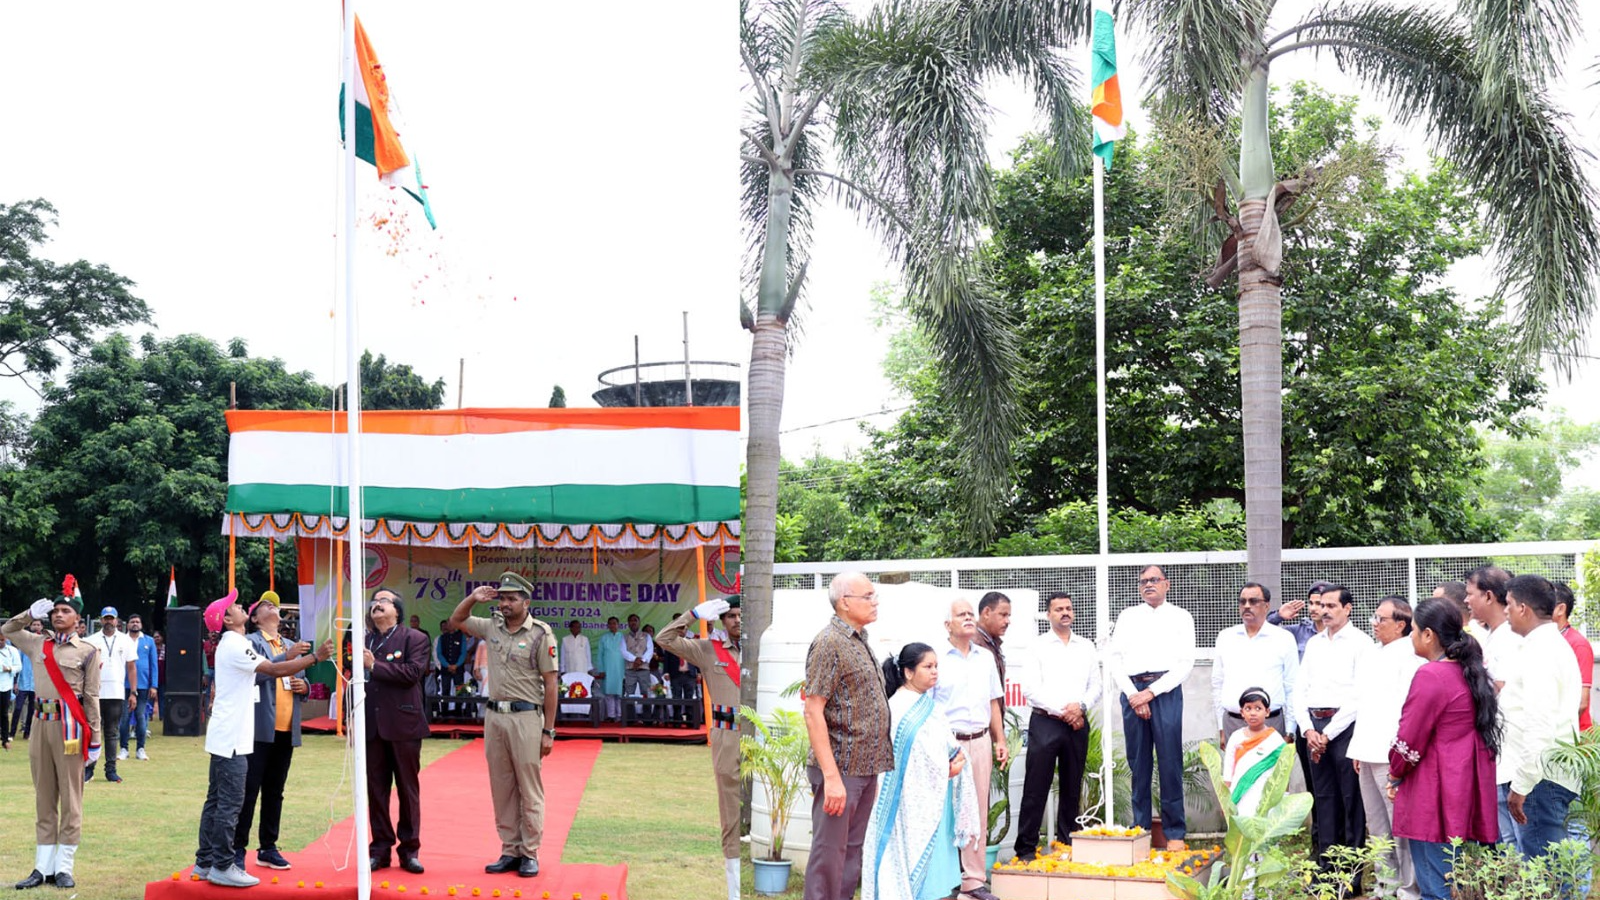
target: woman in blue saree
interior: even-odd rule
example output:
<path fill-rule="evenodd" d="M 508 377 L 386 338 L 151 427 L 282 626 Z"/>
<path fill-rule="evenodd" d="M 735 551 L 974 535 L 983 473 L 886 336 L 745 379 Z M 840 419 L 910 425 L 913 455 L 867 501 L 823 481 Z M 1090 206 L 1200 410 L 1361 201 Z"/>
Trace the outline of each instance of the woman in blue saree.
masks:
<path fill-rule="evenodd" d="M 961 880 L 958 849 L 980 839 L 975 790 L 947 720 L 934 703 L 932 691 L 938 680 L 938 656 L 927 644 L 913 643 L 904 647 L 896 659 L 884 661 L 896 767 L 881 777 L 876 802 L 869 821 L 863 861 L 862 900 L 933 900 L 948 897 Z"/>

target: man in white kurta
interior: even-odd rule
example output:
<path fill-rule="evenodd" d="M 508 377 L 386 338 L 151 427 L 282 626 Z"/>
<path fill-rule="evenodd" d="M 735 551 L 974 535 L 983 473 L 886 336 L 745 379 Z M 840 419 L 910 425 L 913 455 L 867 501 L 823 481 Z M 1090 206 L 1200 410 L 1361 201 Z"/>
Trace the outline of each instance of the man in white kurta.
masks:
<path fill-rule="evenodd" d="M 1391 837 L 1394 804 L 1387 796 L 1389 750 L 1397 735 L 1401 712 L 1415 674 L 1426 660 L 1417 655 L 1409 636 L 1412 630 L 1410 604 L 1399 596 L 1392 596 L 1382 599 L 1371 623 L 1379 644 L 1369 649 L 1359 666 L 1355 701 L 1359 713 L 1347 752 L 1356 769 L 1365 817 L 1368 837 Z M 1383 896 L 1396 895 L 1402 900 L 1418 900 L 1421 896 L 1406 838 L 1394 838 L 1394 847 L 1381 859 L 1376 876 Z"/>
<path fill-rule="evenodd" d="M 560 671 L 562 675 L 573 674 L 589 674 L 593 668 L 590 639 L 582 633 L 581 623 L 577 620 L 573 620 L 568 623 L 570 633 L 562 638 L 560 646 Z"/>

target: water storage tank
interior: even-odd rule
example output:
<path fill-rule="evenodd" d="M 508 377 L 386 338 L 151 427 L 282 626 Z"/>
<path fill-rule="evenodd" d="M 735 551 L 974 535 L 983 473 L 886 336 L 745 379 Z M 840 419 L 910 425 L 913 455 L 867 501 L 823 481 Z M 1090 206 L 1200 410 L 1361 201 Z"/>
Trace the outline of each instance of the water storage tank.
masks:
<path fill-rule="evenodd" d="M 605 370 L 597 377 L 602 387 L 591 395 L 600 407 L 626 407 L 739 406 L 742 374 L 740 364 L 730 362 L 700 361 L 653 362 L 627 365 Z"/>

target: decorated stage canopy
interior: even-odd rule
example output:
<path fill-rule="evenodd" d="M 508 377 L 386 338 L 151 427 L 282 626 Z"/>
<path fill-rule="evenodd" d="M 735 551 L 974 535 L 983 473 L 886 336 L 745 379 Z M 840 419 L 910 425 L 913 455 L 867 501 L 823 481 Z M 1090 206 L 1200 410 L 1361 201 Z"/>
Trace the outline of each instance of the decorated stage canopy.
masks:
<path fill-rule="evenodd" d="M 444 547 L 579 547 L 680 549 L 737 542 L 739 511 L 738 408 L 543 409 L 486 409 L 364 412 L 361 417 L 364 536 L 373 543 Z M 345 414 L 322 411 L 235 411 L 226 414 L 230 430 L 229 483 L 224 532 L 238 536 L 336 538 L 347 532 L 348 474 L 345 461 Z"/>

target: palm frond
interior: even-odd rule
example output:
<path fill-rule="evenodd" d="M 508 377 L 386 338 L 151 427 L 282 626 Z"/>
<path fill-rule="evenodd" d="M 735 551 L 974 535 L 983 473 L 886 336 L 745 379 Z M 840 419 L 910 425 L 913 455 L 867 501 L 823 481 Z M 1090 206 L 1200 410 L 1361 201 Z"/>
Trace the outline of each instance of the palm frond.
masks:
<path fill-rule="evenodd" d="M 1545 74 L 1559 69 L 1574 36 L 1574 26 L 1581 27 L 1582 17 L 1577 0 L 1458 0 L 1459 13 L 1469 24 L 1470 32 L 1483 64 L 1484 92 L 1519 105 L 1532 98 L 1526 93 L 1530 87 L 1539 84 Z"/>
<path fill-rule="evenodd" d="M 1236 112 L 1246 78 L 1257 60 L 1265 56 L 1264 30 L 1273 5 L 1267 0 L 1242 0 L 1220 3 L 1210 0 L 1143 0 L 1123 6 L 1131 11 L 1133 21 L 1141 23 L 1147 47 L 1143 58 L 1156 107 L 1169 111 L 1188 110 L 1199 114 L 1212 124 L 1221 125 Z"/>
<path fill-rule="evenodd" d="M 1522 358 L 1530 363 L 1543 351 L 1558 372 L 1569 373 L 1573 351 L 1581 349 L 1595 306 L 1596 279 L 1600 272 L 1600 227 L 1596 221 L 1597 195 L 1582 165 L 1586 156 L 1567 132 L 1568 117 L 1553 104 L 1541 84 L 1483 56 L 1490 48 L 1477 43 L 1468 29 L 1446 14 L 1405 5 L 1371 2 L 1328 5 L 1295 29 L 1296 42 L 1274 50 L 1274 54 L 1305 48 L 1329 51 L 1340 66 L 1389 100 L 1401 123 L 1422 119 L 1439 150 L 1478 191 L 1495 245 L 1502 292 L 1515 298 Z"/>

